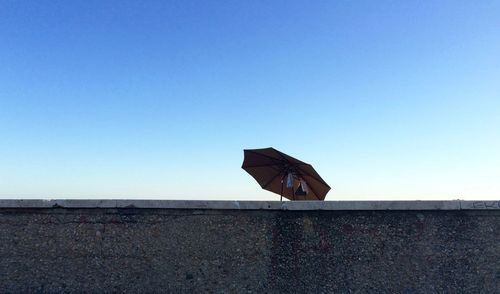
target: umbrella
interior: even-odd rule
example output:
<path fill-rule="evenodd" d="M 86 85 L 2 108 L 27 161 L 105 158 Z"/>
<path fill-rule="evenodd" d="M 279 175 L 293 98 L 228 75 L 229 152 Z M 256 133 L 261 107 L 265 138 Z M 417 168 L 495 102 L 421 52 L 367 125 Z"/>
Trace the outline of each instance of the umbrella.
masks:
<path fill-rule="evenodd" d="M 323 200 L 328 192 L 331 188 L 319 175 L 310 164 L 301 161 L 283 153 L 273 148 L 265 148 L 263 149 L 248 149 L 244 150 L 244 159 L 242 168 L 250 174 L 259 184 L 264 189 L 282 195 L 280 196 L 292 200 Z"/>

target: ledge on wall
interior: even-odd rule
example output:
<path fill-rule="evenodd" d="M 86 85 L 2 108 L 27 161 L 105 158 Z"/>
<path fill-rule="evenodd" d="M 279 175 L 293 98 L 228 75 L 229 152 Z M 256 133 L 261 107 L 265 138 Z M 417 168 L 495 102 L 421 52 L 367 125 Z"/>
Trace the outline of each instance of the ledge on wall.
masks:
<path fill-rule="evenodd" d="M 83 208 L 132 208 L 155 209 L 203 209 L 226 210 L 293 210 L 297 211 L 310 210 L 500 210 L 500 201 L 468 201 L 462 200 L 440 201 L 286 201 L 282 202 L 278 201 L 209 201 L 187 200 L 83 200 L 63 199 L 57 200 L 11 199 L 0 200 L 0 208 L 66 208 L 70 209 Z"/>

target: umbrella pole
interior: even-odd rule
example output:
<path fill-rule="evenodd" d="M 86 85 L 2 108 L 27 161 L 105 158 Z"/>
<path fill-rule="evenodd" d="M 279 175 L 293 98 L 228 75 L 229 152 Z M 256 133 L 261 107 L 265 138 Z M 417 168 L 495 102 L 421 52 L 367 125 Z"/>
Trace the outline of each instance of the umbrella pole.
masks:
<path fill-rule="evenodd" d="M 280 200 L 282 203 L 283 192 L 284 178 L 282 178 L 281 181 L 281 189 L 280 196 Z"/>

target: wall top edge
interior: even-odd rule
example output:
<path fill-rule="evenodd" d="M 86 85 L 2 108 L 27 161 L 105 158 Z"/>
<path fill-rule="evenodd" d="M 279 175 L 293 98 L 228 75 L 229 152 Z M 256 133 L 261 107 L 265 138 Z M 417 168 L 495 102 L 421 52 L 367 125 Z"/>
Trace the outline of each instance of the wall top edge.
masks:
<path fill-rule="evenodd" d="M 127 209 L 125 208 L 151 209 L 166 209 L 241 210 L 293 210 L 297 211 L 306 210 L 420 210 L 500 210 L 500 200 L 477 200 L 473 201 L 467 200 L 433 201 L 286 201 L 282 202 L 278 201 L 211 201 L 189 200 L 147 200 L 91 199 L 87 200 L 77 199 L 60 199 L 52 200 L 30 199 L 6 199 L 0 201 L 0 209 L 11 208 L 115 208 Z"/>

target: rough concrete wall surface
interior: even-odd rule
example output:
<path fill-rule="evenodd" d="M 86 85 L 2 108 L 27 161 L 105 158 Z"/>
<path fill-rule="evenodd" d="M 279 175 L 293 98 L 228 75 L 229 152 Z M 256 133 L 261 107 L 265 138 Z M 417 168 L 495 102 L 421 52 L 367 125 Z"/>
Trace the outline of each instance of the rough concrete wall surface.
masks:
<path fill-rule="evenodd" d="M 300 211 L 189 209 L 69 209 L 65 208 L 23 209 L 1 208 L 0 213 L 0 293 L 46 292 L 91 293 L 119 292 L 138 293 L 352 293 L 500 293 L 500 211 L 368 211 Z"/>

